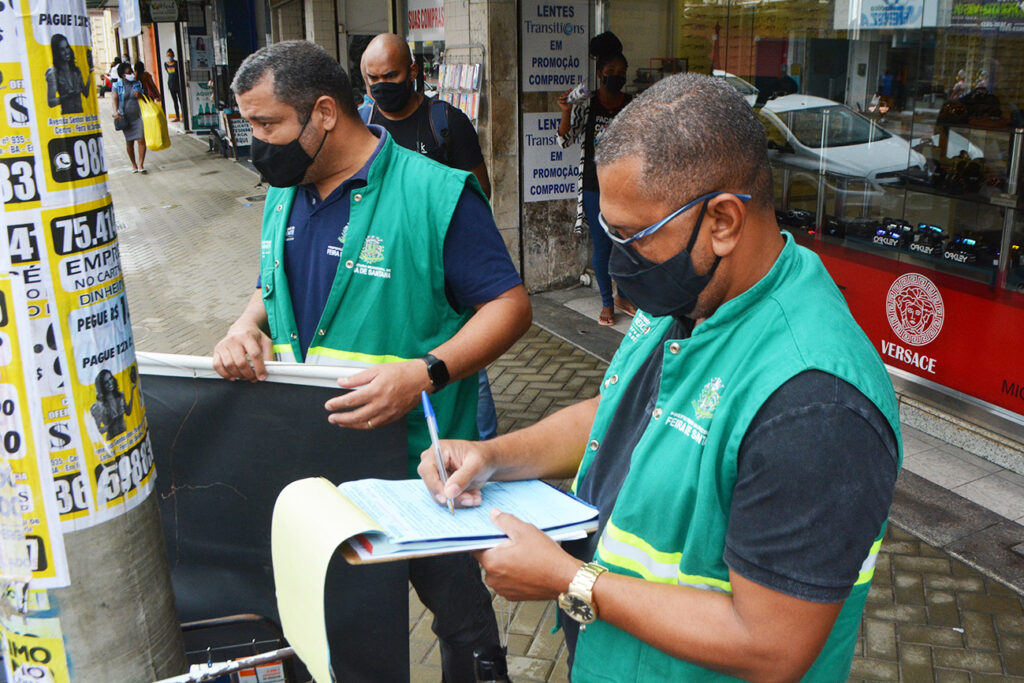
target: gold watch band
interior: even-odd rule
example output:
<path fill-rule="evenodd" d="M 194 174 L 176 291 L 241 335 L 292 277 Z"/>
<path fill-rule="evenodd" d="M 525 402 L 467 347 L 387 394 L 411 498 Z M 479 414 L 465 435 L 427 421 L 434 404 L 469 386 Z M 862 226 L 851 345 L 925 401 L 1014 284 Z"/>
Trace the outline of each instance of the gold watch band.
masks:
<path fill-rule="evenodd" d="M 593 605 L 592 589 L 598 577 L 608 569 L 599 564 L 592 562 L 581 566 L 570 583 L 569 592 L 581 594 L 587 602 Z"/>

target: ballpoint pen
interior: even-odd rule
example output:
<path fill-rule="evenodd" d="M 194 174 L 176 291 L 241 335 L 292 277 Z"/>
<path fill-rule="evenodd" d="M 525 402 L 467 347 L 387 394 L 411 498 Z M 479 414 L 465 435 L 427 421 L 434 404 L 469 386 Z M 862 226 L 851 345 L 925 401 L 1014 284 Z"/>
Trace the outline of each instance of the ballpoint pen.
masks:
<path fill-rule="evenodd" d="M 433 448 L 435 453 L 437 469 L 442 483 L 443 488 L 447 482 L 447 477 L 439 441 L 436 417 L 426 391 L 421 391 L 421 397 L 425 416 Z M 453 498 L 446 498 L 449 511 L 454 515 L 454 505 Z"/>

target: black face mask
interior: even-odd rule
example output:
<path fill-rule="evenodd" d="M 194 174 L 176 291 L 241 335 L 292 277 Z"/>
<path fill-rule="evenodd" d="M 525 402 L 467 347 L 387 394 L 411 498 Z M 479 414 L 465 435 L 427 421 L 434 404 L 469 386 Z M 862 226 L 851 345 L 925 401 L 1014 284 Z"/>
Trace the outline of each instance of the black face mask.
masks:
<path fill-rule="evenodd" d="M 251 148 L 251 163 L 273 187 L 289 187 L 297 185 L 301 182 L 306 172 L 315 159 L 323 145 L 327 134 L 326 129 L 320 144 L 312 158 L 305 151 L 299 141 L 310 119 L 307 119 L 297 137 L 292 141 L 284 145 L 267 143 L 253 136 Z"/>
<path fill-rule="evenodd" d="M 379 82 L 370 86 L 370 93 L 379 109 L 388 113 L 398 112 L 405 107 L 412 93 L 412 84 L 409 80 L 403 83 Z"/>
<path fill-rule="evenodd" d="M 626 82 L 626 78 L 624 76 L 616 75 L 611 75 L 603 78 L 603 83 L 606 89 L 613 93 L 617 93 L 621 91 Z"/>
<path fill-rule="evenodd" d="M 686 248 L 671 258 L 661 263 L 655 263 L 639 255 L 631 246 L 618 244 L 613 241 L 609 265 L 609 272 L 619 285 L 620 292 L 640 309 L 656 316 L 671 315 L 678 318 L 685 316 L 694 310 L 699 296 L 712 278 L 721 258 L 717 257 L 707 275 L 696 274 L 690 253 L 695 244 L 710 198 L 702 206 L 694 231 Z"/>

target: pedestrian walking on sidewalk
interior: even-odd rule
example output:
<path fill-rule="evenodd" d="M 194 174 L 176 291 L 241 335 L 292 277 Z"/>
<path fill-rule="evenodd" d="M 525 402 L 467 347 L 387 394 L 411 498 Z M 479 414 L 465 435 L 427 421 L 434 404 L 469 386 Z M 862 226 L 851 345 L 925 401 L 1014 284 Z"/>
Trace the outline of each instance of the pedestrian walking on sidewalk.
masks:
<path fill-rule="evenodd" d="M 477 179 L 485 195 L 490 196 L 490 181 L 476 130 L 462 111 L 441 100 L 424 97 L 413 89 L 419 70 L 404 39 L 396 34 L 380 34 L 373 38 L 363 53 L 361 67 L 363 78 L 370 91 L 371 103 L 360 108 L 360 114 L 367 123 L 382 126 L 399 145 L 418 152 L 449 167 L 472 172 Z M 479 371 L 478 426 L 481 440 L 497 436 L 497 416 L 486 368 Z"/>
<path fill-rule="evenodd" d="M 134 173 L 146 173 L 144 165 L 147 150 L 144 138 L 144 129 L 138 97 L 144 94 L 143 86 L 137 80 L 130 63 L 123 61 L 118 66 L 119 80 L 114 84 L 113 99 L 114 118 L 117 126 L 121 129 L 126 141 L 126 148 Z"/>
<path fill-rule="evenodd" d="M 595 143 L 609 123 L 631 100 L 630 96 L 623 92 L 629 65 L 622 51 L 622 43 L 612 32 L 606 32 L 593 38 L 590 43 L 591 56 L 595 58 L 600 85 L 594 96 L 575 103 L 569 101 L 570 89 L 557 100 L 562 113 L 557 133 L 558 142 L 564 149 L 579 141 L 581 145 L 581 155 L 577 180 L 577 215 L 574 230 L 581 235 L 585 224 L 588 228 L 592 243 L 592 262 L 602 301 L 602 309 L 598 318 L 599 325 L 614 326 L 616 308 L 631 316 L 637 308 L 626 298 L 615 294 L 608 268 L 611 244 L 598 223 L 599 201 L 599 183 L 594 162 Z"/>
<path fill-rule="evenodd" d="M 639 310 L 607 370 L 599 395 L 561 410 L 530 427 L 483 442 L 442 441 L 449 477 L 443 486 L 431 453 L 423 453 L 419 471 L 438 504 L 479 505 L 485 481 L 575 476 L 571 491 L 600 510 L 597 533 L 561 547 L 535 527 L 495 508 L 489 515 L 510 541 L 476 554 L 497 594 L 514 601 L 558 600 L 572 681 L 709 681 L 762 680 L 845 681 L 851 664 L 901 462 L 899 407 L 885 366 L 817 255 L 778 228 L 764 126 L 741 94 L 722 79 L 683 73 L 656 82 L 618 115 L 598 141 L 596 163 L 602 186 L 601 224 L 613 243 L 611 271 Z"/>
<path fill-rule="evenodd" d="M 440 433 L 476 439 L 477 371 L 506 351 L 527 330 L 532 316 L 529 301 L 479 186 L 471 173 L 442 166 L 396 144 L 382 127 L 364 125 L 356 108 L 348 75 L 322 48 L 306 41 L 285 41 L 262 48 L 243 61 L 231 83 L 241 115 L 253 125 L 252 162 L 272 186 L 265 201 L 259 283 L 244 311 L 213 351 L 214 368 L 225 378 L 255 381 L 267 378 L 264 362 L 271 359 L 325 365 L 357 360 L 372 366 L 337 383 L 350 391 L 326 402 L 329 422 L 346 428 L 369 429 L 404 419 L 410 472 L 414 477 L 421 452 L 432 444 L 421 406 L 421 391 L 431 392 Z M 473 650 L 500 644 L 490 596 L 470 555 L 462 554 L 410 560 L 409 578 L 424 604 L 434 612 L 433 629 L 439 639 L 444 679 L 450 683 L 475 681 Z"/>
<path fill-rule="evenodd" d="M 111 92 L 115 83 L 120 80 L 118 73 L 118 68 L 122 62 L 121 57 L 115 56 L 107 73 L 107 80 L 109 81 Z"/>
<path fill-rule="evenodd" d="M 151 99 L 156 100 L 160 100 L 160 92 L 153 77 L 145 68 L 145 64 L 141 61 L 136 61 L 134 69 L 137 81 L 142 85 L 144 94 Z"/>
<path fill-rule="evenodd" d="M 174 115 L 170 119 L 176 121 L 180 121 L 180 107 L 179 103 L 180 95 L 180 80 L 179 65 L 175 58 L 173 50 L 168 49 L 166 54 L 167 60 L 163 65 L 166 76 L 167 87 L 167 91 L 173 102 L 174 108 Z"/>

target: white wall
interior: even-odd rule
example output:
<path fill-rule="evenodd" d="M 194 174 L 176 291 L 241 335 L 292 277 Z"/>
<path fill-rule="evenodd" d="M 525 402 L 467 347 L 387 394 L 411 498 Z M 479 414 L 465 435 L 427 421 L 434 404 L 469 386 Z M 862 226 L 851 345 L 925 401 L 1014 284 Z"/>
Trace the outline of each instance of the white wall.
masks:
<path fill-rule="evenodd" d="M 352 35 L 373 35 L 389 31 L 388 3 L 382 0 L 338 0 L 339 8 L 339 15 L 345 18 L 345 32 Z"/>
<path fill-rule="evenodd" d="M 871 43 L 867 40 L 852 40 L 849 46 L 849 59 L 848 63 L 849 85 L 847 89 L 846 104 L 856 109 L 859 105 L 861 109 L 865 109 L 873 93 L 867 92 L 874 89 L 869 78 L 871 71 Z M 862 77 L 858 75 L 858 69 L 860 64 L 864 65 L 865 73 Z"/>
<path fill-rule="evenodd" d="M 388 3 L 384 0 L 337 0 L 339 41 L 342 47 L 342 53 L 339 57 L 339 61 L 345 69 L 351 73 L 358 69 L 359 64 L 352 64 L 349 59 L 348 48 L 351 36 L 372 35 L 388 32 L 390 28 Z"/>
<path fill-rule="evenodd" d="M 673 4 L 672 0 L 630 0 L 621 2 L 608 2 L 608 28 L 623 42 L 623 53 L 629 63 L 629 84 L 635 77 L 637 68 L 646 68 L 650 66 L 650 59 L 660 57 L 674 57 L 670 45 Z"/>
<path fill-rule="evenodd" d="M 166 60 L 166 53 L 168 49 L 174 50 L 175 57 L 180 66 L 182 59 L 176 44 L 175 37 L 174 23 L 165 22 L 156 24 L 159 47 L 159 64 L 148 65 L 147 69 L 153 73 L 160 72 L 161 84 L 160 82 L 161 92 L 164 96 L 164 108 L 166 113 L 167 105 L 171 104 L 171 113 L 173 113 L 173 106 L 167 93 L 168 89 L 166 75 L 164 72 L 163 64 Z"/>

